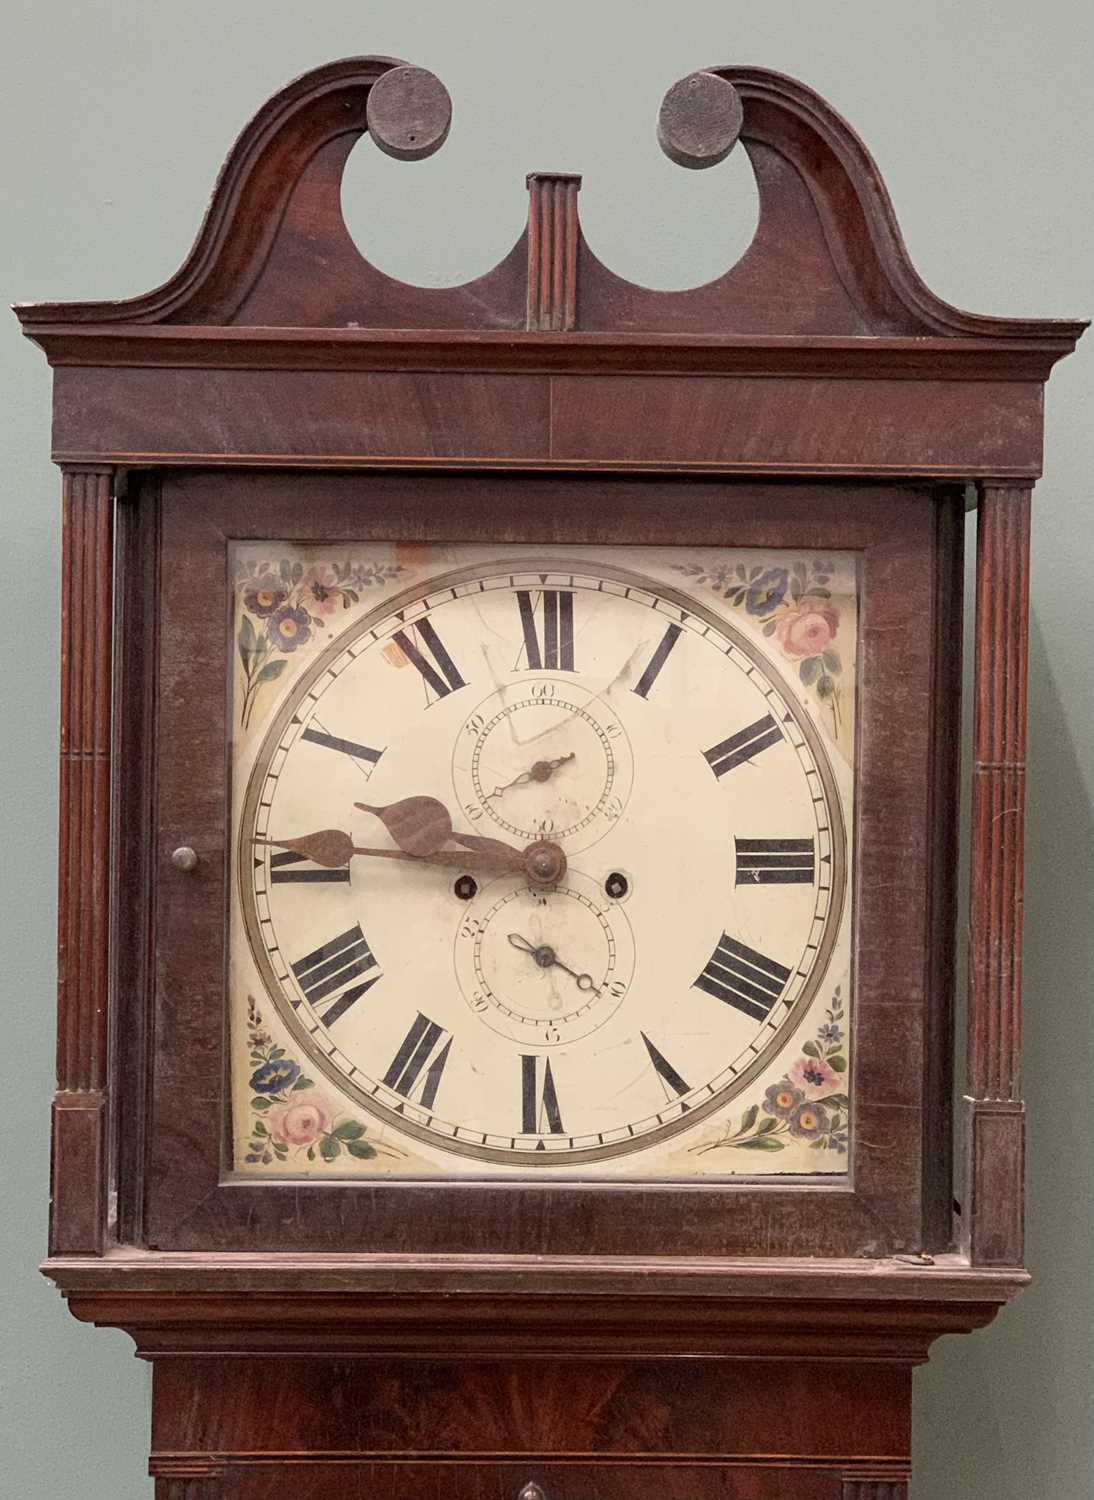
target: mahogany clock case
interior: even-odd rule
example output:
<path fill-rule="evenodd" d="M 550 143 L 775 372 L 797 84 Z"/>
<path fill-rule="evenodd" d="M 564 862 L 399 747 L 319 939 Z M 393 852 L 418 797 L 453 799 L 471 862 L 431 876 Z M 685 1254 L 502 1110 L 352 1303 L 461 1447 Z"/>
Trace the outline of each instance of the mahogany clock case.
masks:
<path fill-rule="evenodd" d="M 680 1254 L 875 1255 L 949 1245 L 949 1014 L 954 870 L 942 811 L 955 802 L 961 493 L 952 486 L 824 485 L 580 477 L 179 472 L 142 476 L 121 509 L 134 525 L 126 546 L 120 810 L 117 1040 L 124 1060 L 117 1118 L 119 1221 L 125 1237 L 161 1249 L 653 1254 L 670 1241 Z M 230 816 L 224 695 L 210 688 L 229 679 L 227 548 L 232 539 L 486 541 L 549 551 L 551 544 L 609 545 L 621 538 L 685 547 L 798 547 L 817 554 L 852 548 L 860 558 L 862 599 L 858 819 L 852 832 L 858 857 L 855 1127 L 849 1175 L 830 1188 L 730 1183 L 647 1191 L 639 1184 L 508 1182 L 255 1183 L 226 1171 L 226 908 Z M 201 851 L 196 871 L 173 868 L 170 852 L 184 844 Z M 180 1150 L 179 1100 L 203 1101 L 194 1109 Z M 145 1098 L 151 1102 L 146 1131 L 132 1130 Z"/>
<path fill-rule="evenodd" d="M 345 159 L 365 131 L 393 156 L 426 155 L 448 133 L 447 95 L 432 74 L 385 58 L 350 58 L 302 76 L 262 106 L 229 155 L 192 253 L 164 287 L 122 303 L 21 306 L 18 316 L 54 366 L 54 457 L 64 470 L 59 1017 L 49 1273 L 81 1319 L 128 1329 L 155 1366 L 152 1468 L 160 1500 L 363 1500 L 363 1496 L 548 1500 L 907 1500 L 912 1369 L 939 1334 L 982 1327 L 1023 1285 L 1024 1114 L 1020 1078 L 1022 857 L 1030 497 L 1041 467 L 1044 382 L 1085 324 L 979 317 L 944 304 L 914 272 L 876 165 L 843 119 L 801 83 L 754 67 L 718 67 L 680 81 L 665 98 L 659 139 L 675 162 L 712 165 L 740 140 L 756 172 L 760 226 L 742 260 L 706 286 L 666 294 L 631 285 L 597 261 L 580 232 L 575 175 L 532 174 L 527 231 L 495 269 L 464 288 L 410 288 L 372 267 L 346 232 L 338 193 Z M 850 1171 L 833 1185 L 746 1181 L 250 1181 L 227 1168 L 228 545 L 259 540 L 359 540 L 833 549 L 859 557 L 858 714 L 856 726 L 853 1119 Z M 952 985 L 963 524 L 966 500 L 977 516 L 965 1150 L 951 1174 Z M 181 845 L 200 851 L 191 871 L 171 863 Z"/>

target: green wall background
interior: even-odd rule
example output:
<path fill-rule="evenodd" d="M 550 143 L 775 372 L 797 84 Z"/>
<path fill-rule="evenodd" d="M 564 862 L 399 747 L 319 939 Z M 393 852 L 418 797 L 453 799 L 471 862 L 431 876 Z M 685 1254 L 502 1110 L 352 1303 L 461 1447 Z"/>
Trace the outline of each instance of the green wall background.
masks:
<path fill-rule="evenodd" d="M 780 69 L 814 86 L 850 119 L 882 166 L 916 266 L 939 295 L 979 312 L 1067 316 L 1094 312 L 1090 144 L 1094 137 L 1094 10 L 1086 0 L 812 0 L 549 3 L 312 3 L 8 0 L 0 14 L 3 193 L 0 288 L 4 300 L 127 297 L 171 275 L 190 244 L 227 146 L 253 111 L 292 76 L 338 56 L 374 52 L 421 62 L 443 77 L 456 104 L 452 137 L 437 158 L 413 166 L 391 163 L 363 141 L 346 174 L 347 219 L 372 258 L 409 281 L 456 282 L 483 271 L 507 251 L 523 225 L 528 169 L 582 170 L 582 221 L 595 250 L 620 273 L 657 286 L 688 285 L 716 274 L 748 244 L 756 208 L 744 155 L 707 174 L 682 173 L 660 157 L 652 130 L 663 89 L 696 67 L 736 61 Z M 1088 492 L 1094 335 L 1055 373 L 1048 392 L 1047 472 L 1035 495 L 1027 927 L 1027 1095 L 1030 1106 L 1030 1259 L 1037 1283 L 984 1334 L 941 1342 L 917 1379 L 915 1500 L 1024 1500 L 1032 1492 L 1081 1497 L 1094 1489 L 1094 1157 L 1087 1134 L 1094 1101 L 1094 859 L 1094 548 Z M 52 1043 L 59 478 L 48 462 L 49 371 L 10 319 L 0 349 L 6 391 L 0 443 L 5 544 L 0 550 L 4 615 L 0 1004 L 8 1037 L 3 1060 L 0 1417 L 7 1494 L 33 1499 L 78 1491 L 90 1500 L 147 1500 L 148 1378 L 124 1335 L 78 1326 L 34 1267 L 45 1246 Z"/>

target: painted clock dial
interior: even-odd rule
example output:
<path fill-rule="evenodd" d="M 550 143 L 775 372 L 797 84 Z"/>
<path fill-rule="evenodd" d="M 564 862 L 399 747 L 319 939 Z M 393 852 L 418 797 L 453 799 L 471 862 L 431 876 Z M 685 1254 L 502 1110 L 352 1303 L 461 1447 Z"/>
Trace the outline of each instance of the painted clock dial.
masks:
<path fill-rule="evenodd" d="M 306 607 L 295 622 L 311 651 L 259 729 L 238 810 L 236 891 L 251 963 L 297 1057 L 369 1125 L 444 1171 L 581 1170 L 656 1151 L 727 1107 L 765 1074 L 799 1028 L 828 972 L 848 901 L 844 803 L 823 734 L 785 670 L 708 597 L 669 582 L 666 548 L 656 573 L 583 555 L 462 547 L 368 608 L 343 606 L 351 621 L 316 643 Z M 292 648 L 293 608 L 282 602 L 268 618 Z"/>

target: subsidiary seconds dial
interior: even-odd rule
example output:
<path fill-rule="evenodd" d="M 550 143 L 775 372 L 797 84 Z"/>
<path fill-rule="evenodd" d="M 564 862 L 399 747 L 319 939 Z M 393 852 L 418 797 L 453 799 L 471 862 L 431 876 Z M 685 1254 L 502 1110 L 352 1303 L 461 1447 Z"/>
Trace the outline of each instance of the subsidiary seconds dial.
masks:
<path fill-rule="evenodd" d="M 474 823 L 484 815 L 490 824 L 518 840 L 550 838 L 571 852 L 595 843 L 622 813 L 632 790 L 633 766 L 630 743 L 617 713 L 599 696 L 573 678 L 528 675 L 513 687 L 497 689 L 479 704 L 463 726 L 453 754 L 453 781 L 458 800 Z"/>

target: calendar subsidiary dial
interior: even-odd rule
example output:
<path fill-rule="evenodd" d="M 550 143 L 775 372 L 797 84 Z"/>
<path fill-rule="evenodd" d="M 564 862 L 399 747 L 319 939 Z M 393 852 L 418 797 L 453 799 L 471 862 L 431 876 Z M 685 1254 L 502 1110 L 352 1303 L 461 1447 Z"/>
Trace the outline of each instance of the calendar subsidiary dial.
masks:
<path fill-rule="evenodd" d="M 844 811 L 835 773 L 815 718 L 773 656 L 698 589 L 683 591 L 669 549 L 640 549 L 647 572 L 581 555 L 504 554 L 470 546 L 370 610 L 361 610 L 293 677 L 257 743 L 238 820 L 237 887 L 250 954 L 267 996 L 300 1057 L 390 1139 L 443 1170 L 580 1170 L 685 1144 L 768 1072 L 797 1033 L 828 970 L 844 913 L 848 880 Z"/>

